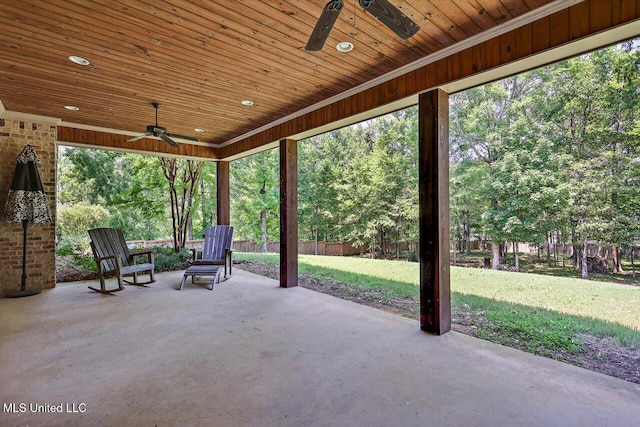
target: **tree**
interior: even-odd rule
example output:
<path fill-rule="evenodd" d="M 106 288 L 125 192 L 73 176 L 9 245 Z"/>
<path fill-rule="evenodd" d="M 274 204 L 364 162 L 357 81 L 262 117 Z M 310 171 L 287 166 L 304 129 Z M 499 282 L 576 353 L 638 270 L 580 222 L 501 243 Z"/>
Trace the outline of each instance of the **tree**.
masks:
<path fill-rule="evenodd" d="M 185 246 L 187 239 L 188 226 L 190 222 L 193 204 L 194 195 L 197 190 L 197 186 L 204 164 L 203 162 L 199 161 L 162 157 L 159 161 L 168 184 L 169 189 L 172 221 L 173 229 L 173 246 L 176 253 L 181 251 Z"/>
<path fill-rule="evenodd" d="M 231 179 L 232 207 L 231 211 L 232 223 L 238 225 L 239 237 L 249 238 L 261 244 L 261 252 L 267 252 L 267 241 L 279 239 L 279 186 L 278 168 L 279 159 L 277 150 L 270 150 L 232 162 L 230 171 Z"/>
<path fill-rule="evenodd" d="M 330 146 L 331 134 L 326 134 L 301 141 L 299 147 L 298 203 L 299 235 L 301 240 L 314 240 L 316 255 L 318 251 L 318 242 L 319 238 L 325 241 L 335 234 L 334 220 L 338 217 L 339 209 L 337 203 L 337 192 L 335 184 L 337 176 L 333 161 L 326 153 Z"/>
<path fill-rule="evenodd" d="M 504 145 L 516 138 L 514 129 L 519 113 L 519 104 L 533 89 L 535 80 L 528 75 L 520 75 L 466 91 L 451 98 L 450 147 L 450 156 L 452 164 L 468 161 L 476 164 L 486 170 L 480 176 L 484 176 L 484 181 L 475 183 L 476 188 L 466 197 L 485 199 L 489 209 L 481 215 L 483 230 L 492 243 L 493 261 L 493 269 L 498 268 L 501 246 L 506 237 L 504 230 L 510 217 L 511 225 L 515 225 L 512 216 L 502 211 L 504 204 L 500 197 L 508 193 L 497 193 L 495 187 L 499 180 L 496 176 L 501 167 L 496 163 L 503 158 L 507 150 Z M 468 167 L 458 168 L 454 166 L 452 172 L 478 171 Z M 453 192 L 452 196 L 458 203 L 461 197 Z M 459 204 L 456 209 L 464 213 Z M 452 192 L 460 188 L 453 186 Z M 454 174 L 453 181 L 458 178 Z"/>
<path fill-rule="evenodd" d="M 545 122 L 545 132 L 559 150 L 571 157 L 566 165 L 568 200 L 568 214 L 574 248 L 574 267 L 581 272 L 582 278 L 588 278 L 588 243 L 592 241 L 614 244 L 614 261 L 618 253 L 618 246 L 625 238 L 625 232 L 621 232 L 629 218 L 633 222 L 633 196 L 638 194 L 637 185 L 629 185 L 629 177 L 634 175 L 633 153 L 637 153 L 638 139 L 632 130 L 637 126 L 639 93 L 638 64 L 640 63 L 637 50 L 629 49 L 625 52 L 619 47 L 614 47 L 560 63 L 549 69 L 548 79 L 545 83 L 547 96 L 541 95 L 539 101 L 542 118 Z"/>

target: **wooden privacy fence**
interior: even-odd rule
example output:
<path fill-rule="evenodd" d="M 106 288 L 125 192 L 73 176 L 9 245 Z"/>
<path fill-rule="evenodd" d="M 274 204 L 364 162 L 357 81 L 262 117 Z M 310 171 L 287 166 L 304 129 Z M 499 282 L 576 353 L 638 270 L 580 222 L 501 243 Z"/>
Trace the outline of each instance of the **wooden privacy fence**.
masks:
<path fill-rule="evenodd" d="M 355 246 L 348 242 L 329 242 L 319 241 L 317 244 L 317 255 L 324 255 L 343 256 L 358 255 L 368 251 L 368 246 Z M 261 245 L 251 240 L 234 241 L 234 251 L 243 252 L 252 252 L 256 253 L 261 252 Z M 298 241 L 298 254 L 316 254 L 316 241 Z M 280 247 L 279 241 L 276 241 L 267 243 L 267 252 L 272 253 L 279 253 Z"/>
<path fill-rule="evenodd" d="M 317 254 L 322 255 L 342 256 L 357 255 L 368 252 L 368 245 L 360 246 L 355 246 L 348 242 L 329 242 L 319 241 L 317 244 L 318 249 Z M 235 240 L 233 244 L 234 251 L 239 252 L 252 252 L 257 253 L 261 252 L 261 245 L 251 240 Z M 126 241 L 129 247 L 144 248 L 154 246 L 167 246 L 171 247 L 174 242 L 170 239 L 149 241 L 145 240 L 136 240 Z M 316 241 L 300 241 L 298 244 L 298 254 L 316 254 L 315 249 L 316 245 Z M 280 247 L 279 241 L 275 241 L 267 243 L 267 252 L 272 253 L 279 253 Z M 202 247 L 203 239 L 188 240 L 185 245 L 187 249 Z"/>

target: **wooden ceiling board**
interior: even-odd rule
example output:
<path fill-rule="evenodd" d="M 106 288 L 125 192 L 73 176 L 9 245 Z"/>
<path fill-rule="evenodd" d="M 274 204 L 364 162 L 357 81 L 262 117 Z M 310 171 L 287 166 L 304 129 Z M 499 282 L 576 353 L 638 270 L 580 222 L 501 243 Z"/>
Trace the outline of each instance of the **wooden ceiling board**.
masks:
<path fill-rule="evenodd" d="M 189 0 L 3 0 L 0 14 L 0 98 L 6 110 L 60 118 L 67 123 L 140 133 L 156 120 L 151 101 L 160 102 L 159 123 L 171 132 L 196 137 L 205 143 L 220 144 L 367 82 L 546 4 L 552 0 L 389 0 L 422 28 L 405 42 L 352 0 L 345 0 L 344 7 L 321 52 L 306 52 L 304 47 L 327 0 L 233 1 Z M 356 48 L 348 54 L 336 52 L 335 45 L 340 41 L 351 41 Z M 80 55 L 92 62 L 85 68 L 72 63 L 66 58 L 70 55 Z M 73 112 L 64 109 L 64 105 L 77 105 L 81 111 Z M 255 105 L 247 108 L 239 103 L 245 99 L 253 100 Z M 196 127 L 206 129 L 202 135 L 193 131 Z"/>

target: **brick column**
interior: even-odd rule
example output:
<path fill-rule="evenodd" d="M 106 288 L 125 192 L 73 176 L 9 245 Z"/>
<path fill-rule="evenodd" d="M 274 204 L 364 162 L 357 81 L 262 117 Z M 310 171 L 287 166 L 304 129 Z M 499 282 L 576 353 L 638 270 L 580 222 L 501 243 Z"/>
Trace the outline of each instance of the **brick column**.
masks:
<path fill-rule="evenodd" d="M 0 119 L 0 211 L 4 209 L 16 164 L 16 158 L 26 145 L 32 145 L 41 160 L 38 170 L 55 220 L 56 190 L 56 126 L 47 124 L 5 119 Z M 28 229 L 27 258 L 27 289 L 45 289 L 55 287 L 55 222 L 48 224 L 30 224 Z M 2 295 L 20 290 L 22 271 L 22 249 L 23 229 L 21 224 L 9 224 L 0 216 L 0 291 Z"/>

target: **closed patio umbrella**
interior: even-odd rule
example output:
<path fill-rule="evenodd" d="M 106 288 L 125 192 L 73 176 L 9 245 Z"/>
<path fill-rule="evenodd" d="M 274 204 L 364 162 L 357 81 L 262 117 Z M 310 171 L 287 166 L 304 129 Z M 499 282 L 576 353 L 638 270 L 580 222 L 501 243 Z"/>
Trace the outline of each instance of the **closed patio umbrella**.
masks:
<path fill-rule="evenodd" d="M 28 144 L 17 158 L 17 162 L 11 186 L 4 210 L 4 217 L 8 223 L 23 223 L 23 265 L 21 291 L 5 295 L 12 298 L 28 296 L 38 294 L 41 290 L 26 290 L 26 281 L 27 231 L 29 223 L 48 223 L 53 221 L 49 205 L 37 168 L 40 161 L 32 146 Z"/>

